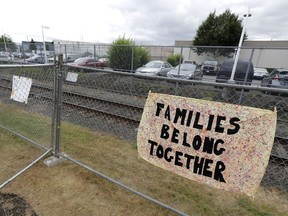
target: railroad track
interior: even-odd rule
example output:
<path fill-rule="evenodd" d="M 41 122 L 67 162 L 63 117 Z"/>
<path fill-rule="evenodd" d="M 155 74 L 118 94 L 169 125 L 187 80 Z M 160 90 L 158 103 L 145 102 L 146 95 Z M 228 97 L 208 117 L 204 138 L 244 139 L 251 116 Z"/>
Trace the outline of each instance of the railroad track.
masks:
<path fill-rule="evenodd" d="M 109 100 L 102 98 L 81 93 L 68 91 L 64 90 L 62 96 L 63 107 L 70 108 L 74 110 L 80 111 L 85 114 L 89 116 L 94 115 L 104 115 L 109 118 L 115 120 L 123 121 L 129 124 L 133 124 L 137 127 L 140 123 L 141 117 L 143 111 L 143 107 L 135 105 L 122 103 L 118 101 Z M 288 167 L 288 138 L 284 137 L 276 136 L 274 140 L 274 145 L 270 157 L 270 162 L 275 162 L 284 165 Z M 41 85 L 36 83 L 33 83 L 30 94 L 30 96 L 36 99 L 40 99 L 39 98 L 51 101 L 53 100 L 53 88 L 45 85 Z M 0 88 L 2 88 L 11 91 L 11 81 L 6 78 L 0 77 L 1 83 Z M 277 120 L 283 124 L 288 125 L 288 122 L 283 120 Z"/>
<path fill-rule="evenodd" d="M 104 115 L 121 120 L 129 121 L 135 124 L 139 124 L 143 110 L 143 107 L 137 105 L 127 104 L 114 100 L 108 100 L 100 97 L 88 95 L 83 93 L 79 93 L 67 91 L 63 91 L 62 98 L 62 103 L 66 106 L 75 108 L 79 110 L 84 111 L 91 113 L 95 113 Z M 37 98 L 42 98 L 48 100 L 53 100 L 53 88 L 48 86 L 37 84 L 33 84 L 31 88 L 30 96 Z M 12 89 L 11 84 L 11 80 L 5 78 L 1 78 L 2 83 L 0 87 L 11 91 Z M 3 80 L 5 83 L 4 85 Z"/>

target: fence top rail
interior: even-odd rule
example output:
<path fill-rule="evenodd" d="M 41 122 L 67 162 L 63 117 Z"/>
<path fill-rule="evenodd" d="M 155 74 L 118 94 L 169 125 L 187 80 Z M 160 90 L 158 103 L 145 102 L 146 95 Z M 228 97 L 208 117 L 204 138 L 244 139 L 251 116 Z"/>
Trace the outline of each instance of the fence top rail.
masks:
<path fill-rule="evenodd" d="M 236 49 L 239 47 L 237 46 L 205 46 L 193 45 L 191 42 L 191 45 L 176 45 L 178 44 L 170 45 L 159 45 L 139 44 L 132 45 L 126 44 L 80 44 L 79 47 L 95 46 L 96 47 L 102 46 L 107 47 L 113 46 L 118 47 L 134 47 L 153 48 L 160 48 L 158 47 L 167 48 L 181 48 L 200 49 Z M 269 49 L 267 50 L 276 49 L 282 49 L 287 50 L 288 48 L 287 46 L 276 46 L 258 45 L 245 45 L 241 46 L 241 49 Z M 66 47 L 64 46 L 71 47 L 75 46 L 75 44 L 57 44 L 53 46 L 55 46 L 57 47 L 61 46 Z"/>
<path fill-rule="evenodd" d="M 99 69 L 87 67 L 78 66 L 66 65 L 65 63 L 64 67 L 69 68 L 89 69 L 92 73 L 102 72 L 107 73 L 113 74 L 115 75 L 128 76 L 141 78 L 149 80 L 153 79 L 154 80 L 163 80 L 181 83 L 199 84 L 204 85 L 208 85 L 218 87 L 223 87 L 240 89 L 251 90 L 265 91 L 283 93 L 288 93 L 288 89 L 280 88 L 265 87 L 261 86 L 245 85 L 241 85 L 234 83 L 221 83 L 213 82 L 205 80 L 189 80 L 173 78 L 168 77 L 156 76 L 150 76 L 135 74 L 136 73 L 118 71 L 103 69 Z"/>
<path fill-rule="evenodd" d="M 42 67 L 50 67 L 55 65 L 53 64 L 32 64 L 34 65 L 22 64 L 17 65 L 15 64 L 5 64 L 1 65 L 0 63 L 0 68 L 30 68 L 35 67 L 33 68 Z"/>

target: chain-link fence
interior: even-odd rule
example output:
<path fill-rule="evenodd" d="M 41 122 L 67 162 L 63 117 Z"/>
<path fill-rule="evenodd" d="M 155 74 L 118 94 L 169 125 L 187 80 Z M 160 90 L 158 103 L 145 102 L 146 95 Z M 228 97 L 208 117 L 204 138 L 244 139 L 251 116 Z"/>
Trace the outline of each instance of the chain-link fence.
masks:
<path fill-rule="evenodd" d="M 52 144 L 51 136 L 52 126 L 52 118 L 54 110 L 53 97 L 54 69 L 50 66 L 31 66 L 27 67 L 21 66 L 0 66 L 0 85 L 1 91 L 0 95 L 1 99 L 0 105 L 1 109 L 0 120 L 1 133 L 3 136 L 3 140 L 1 140 L 1 169 L 0 182 L 2 182 L 18 172 L 22 169 L 26 167 L 43 153 L 43 151 L 49 151 Z M 3 134 L 7 134 L 8 138 L 5 138 Z M 19 138 L 15 138 L 16 134 Z"/>
<path fill-rule="evenodd" d="M 61 123 L 61 134 L 59 130 L 59 149 L 55 149 L 62 156 L 119 185 L 124 187 L 134 193 L 141 191 L 140 195 L 161 205 L 166 202 L 166 207 L 177 213 L 185 212 L 190 215 L 241 215 L 266 214 L 284 215 L 287 210 L 288 170 L 288 143 L 287 138 L 288 104 L 287 100 L 288 90 L 280 88 L 270 88 L 271 84 L 261 87 L 261 80 L 254 80 L 246 86 L 228 83 L 218 83 L 214 74 L 204 74 L 202 81 L 177 79 L 166 77 L 144 76 L 132 73 L 120 72 L 125 68 L 112 69 L 108 67 L 104 69 L 96 69 L 66 64 L 54 69 L 50 66 L 14 67 L 1 67 L 1 84 L 11 87 L 12 75 L 31 78 L 33 83 L 27 104 L 17 103 L 10 99 L 11 95 L 11 88 L 5 93 L 1 91 L 1 103 L 14 113 L 14 107 L 25 113 L 18 116 L 31 115 L 32 125 L 19 128 L 8 121 L 0 120 L 2 125 L 28 137 L 46 148 L 50 147 L 52 132 L 54 115 L 58 115 L 58 119 Z M 201 185 L 179 177 L 148 164 L 137 158 L 136 140 L 137 132 L 147 95 L 149 91 L 192 98 L 236 104 L 270 110 L 277 109 L 277 128 L 269 163 L 258 194 L 252 202 L 236 194 L 221 191 Z M 284 57 L 287 50 L 279 49 L 267 50 L 255 49 L 243 49 L 241 57 L 250 60 L 256 67 L 264 67 L 268 69 L 285 67 Z M 198 65 L 198 70 L 203 70 L 202 63 L 208 58 L 207 53 L 203 53 L 196 59 L 190 47 L 173 47 L 173 53 L 180 53 L 188 60 L 194 60 Z M 54 93 L 59 92 L 57 100 L 53 102 Z M 226 58 L 219 59 L 219 64 L 223 63 Z M 275 57 L 267 61 L 261 58 L 268 59 L 270 55 Z M 163 54 L 161 59 L 168 59 Z"/>
<path fill-rule="evenodd" d="M 287 168 L 287 115 L 288 104 L 287 99 L 287 90 L 272 90 L 268 87 L 264 88 L 256 85 L 244 86 L 211 82 L 212 77 L 207 81 L 190 81 L 157 77 L 151 77 L 105 70 L 92 70 L 88 73 L 77 72 L 77 81 L 68 81 L 68 73 L 73 73 L 73 68 L 67 66 L 65 75 L 66 79 L 63 86 L 63 121 L 79 125 L 83 134 L 90 134 L 83 128 L 89 128 L 98 134 L 91 137 L 92 142 L 80 141 L 76 142 L 74 148 L 72 143 L 67 143 L 63 139 L 61 149 L 65 155 L 80 162 L 84 167 L 88 165 L 91 169 L 113 178 L 164 203 L 170 203 L 175 209 L 181 209 L 180 205 L 175 205 L 171 200 L 166 199 L 167 195 L 152 180 L 165 178 L 161 181 L 166 186 L 171 179 L 168 175 L 160 172 L 164 177 L 148 171 L 151 167 L 145 167 L 142 171 L 136 169 L 137 166 L 142 168 L 143 164 L 136 159 L 129 163 L 125 163 L 127 157 L 130 157 L 125 145 L 118 143 L 118 139 L 104 140 L 100 137 L 117 137 L 135 146 L 138 127 L 146 97 L 149 91 L 160 93 L 235 104 L 272 110 L 276 107 L 278 115 L 277 129 L 272 152 L 267 170 L 261 185 L 261 190 L 272 189 L 268 191 L 278 190 L 282 194 L 287 194 L 287 179 L 288 175 Z M 220 215 L 227 214 L 237 214 L 233 206 L 228 210 L 217 204 L 212 207 L 218 210 Z M 142 179 L 137 179 L 137 183 L 130 181 L 137 175 L 143 174 Z M 62 135 L 71 133 L 69 127 L 62 129 Z M 189 214 L 193 214 L 201 210 L 197 208 L 188 210 Z M 211 199 L 206 192 L 203 199 L 207 201 Z M 244 204 L 240 204 L 241 211 L 246 208 Z M 234 195 L 228 194 L 229 199 L 234 199 Z M 273 196 L 268 192 L 264 196 Z M 79 136 L 80 129 L 75 130 Z"/>

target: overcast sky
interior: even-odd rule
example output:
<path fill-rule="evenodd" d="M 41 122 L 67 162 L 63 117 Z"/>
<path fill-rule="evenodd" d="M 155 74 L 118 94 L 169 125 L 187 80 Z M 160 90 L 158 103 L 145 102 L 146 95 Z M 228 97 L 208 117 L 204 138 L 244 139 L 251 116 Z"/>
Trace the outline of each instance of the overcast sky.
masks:
<path fill-rule="evenodd" d="M 267 40 L 288 40 L 288 15 L 287 11 L 288 7 L 288 0 L 253 0 L 181 0 L 105 0 L 101 1 L 92 0 L 72 1 L 51 0 L 47 1 L 35 0 L 5 0 L 1 2 L 1 10 L 0 35 L 6 34 L 10 36 L 14 42 L 30 41 L 32 37 L 35 41 L 43 41 L 41 24 L 50 28 L 44 30 L 44 36 L 46 41 L 51 41 L 55 39 L 75 41 L 98 42 L 109 43 L 121 36 L 129 37 L 145 44 L 174 44 L 174 40 L 192 40 L 200 24 L 207 18 L 209 14 L 215 10 L 217 15 L 221 14 L 227 9 L 236 14 L 241 18 L 247 12 L 249 7 L 252 15 L 247 21 L 246 32 L 248 35 L 248 39 Z"/>

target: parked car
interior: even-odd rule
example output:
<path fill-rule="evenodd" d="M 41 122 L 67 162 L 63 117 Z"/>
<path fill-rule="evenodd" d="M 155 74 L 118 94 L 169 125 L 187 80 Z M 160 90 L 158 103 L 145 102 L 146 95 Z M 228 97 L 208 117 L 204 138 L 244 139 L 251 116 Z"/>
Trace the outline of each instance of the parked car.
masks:
<path fill-rule="evenodd" d="M 195 64 L 195 61 L 191 60 L 184 60 L 183 63 L 186 63 Z"/>
<path fill-rule="evenodd" d="M 197 69 L 197 65 L 189 63 L 183 63 L 176 66 L 176 67 L 170 70 L 167 74 L 168 77 L 174 78 L 187 79 L 198 80 L 202 80 L 203 76 L 203 74 L 201 70 Z"/>
<path fill-rule="evenodd" d="M 254 68 L 254 73 L 253 78 L 256 79 L 263 79 L 264 77 L 269 75 L 269 73 L 266 68 Z"/>
<path fill-rule="evenodd" d="M 280 68 L 279 69 L 275 69 L 267 76 L 263 78 L 261 82 L 261 86 L 267 87 L 278 88 L 283 88 L 288 89 L 288 69 Z"/>
<path fill-rule="evenodd" d="M 37 54 L 33 54 L 35 55 L 31 55 L 28 59 L 25 60 L 26 63 L 31 64 L 44 64 L 45 62 L 45 56 L 41 55 L 43 56 L 41 56 Z"/>
<path fill-rule="evenodd" d="M 82 57 L 77 59 L 73 62 L 72 63 L 68 63 L 69 65 L 74 66 L 90 67 L 93 68 L 99 68 L 103 69 L 106 65 L 106 63 L 104 63 L 98 60 L 99 59 L 95 59 L 92 57 Z M 79 70 L 82 71 L 86 71 L 83 69 Z"/>
<path fill-rule="evenodd" d="M 104 67 L 108 67 L 109 62 L 107 58 L 99 58 L 101 59 L 97 59 L 101 62 L 102 62 Z"/>
<path fill-rule="evenodd" d="M 64 53 L 63 55 L 63 62 L 73 62 L 77 59 L 81 57 L 80 55 L 76 54 L 67 54 L 67 57 Z M 52 56 L 48 58 L 49 63 L 50 62 L 53 62 L 54 60 L 54 56 Z M 56 60 L 58 60 L 58 55 L 56 55 Z"/>
<path fill-rule="evenodd" d="M 238 60 L 234 78 L 234 81 L 238 84 L 242 84 L 251 85 L 253 79 L 254 71 L 253 63 L 247 60 Z M 216 82 L 223 83 L 227 83 L 230 79 L 234 63 L 234 59 L 228 59 L 226 60 L 225 60 L 216 74 Z M 246 81 L 245 79 L 246 77 Z"/>
<path fill-rule="evenodd" d="M 217 72 L 219 68 L 219 62 L 216 60 L 206 60 L 201 67 L 201 70 L 203 74 L 211 75 L 215 75 Z"/>
<path fill-rule="evenodd" d="M 19 52 L 14 52 L 12 53 L 15 58 L 23 58 L 23 53 Z"/>
<path fill-rule="evenodd" d="M 3 60 L 8 60 L 6 61 L 11 60 L 10 55 L 9 57 L 9 53 L 4 52 L 0 52 L 0 59 Z"/>
<path fill-rule="evenodd" d="M 169 71 L 173 68 L 168 62 L 157 60 L 153 61 L 151 61 L 144 65 L 144 66 L 137 69 L 136 69 L 135 73 L 138 74 L 152 76 L 166 76 L 168 71 Z"/>

